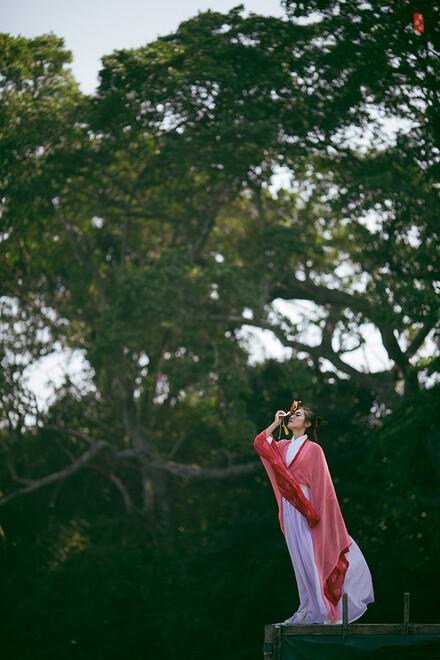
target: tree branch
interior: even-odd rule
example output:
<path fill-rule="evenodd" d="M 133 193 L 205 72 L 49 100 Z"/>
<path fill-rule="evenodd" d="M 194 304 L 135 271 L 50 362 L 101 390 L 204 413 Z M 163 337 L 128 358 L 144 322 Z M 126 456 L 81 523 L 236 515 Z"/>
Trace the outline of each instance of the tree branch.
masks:
<path fill-rule="evenodd" d="M 46 425 L 43 427 L 39 427 L 45 430 L 52 430 L 74 436 L 78 438 L 83 440 L 89 444 L 94 445 L 96 444 L 94 440 L 89 436 L 85 433 L 61 426 L 55 425 Z"/>
<path fill-rule="evenodd" d="M 174 445 L 169 453 L 167 458 L 170 459 L 174 457 L 180 447 L 187 436 L 182 430 L 180 430 L 178 439 Z"/>
<path fill-rule="evenodd" d="M 327 329 L 323 334 L 323 343 L 316 346 L 310 346 L 296 340 L 291 340 L 287 339 L 283 331 L 279 326 L 273 325 L 269 322 L 244 318 L 240 315 L 232 315 L 213 315 L 209 316 L 209 320 L 219 320 L 237 324 L 238 325 L 249 325 L 255 327 L 272 331 L 282 344 L 287 348 L 292 348 L 297 351 L 305 352 L 315 359 L 322 357 L 328 360 L 340 371 L 346 374 L 369 389 L 378 390 L 382 390 L 385 385 L 394 384 L 395 377 L 393 369 L 372 374 L 359 371 L 342 360 L 339 353 L 335 352 L 332 347 L 328 337 L 330 326 L 326 325 Z"/>
<path fill-rule="evenodd" d="M 177 463 L 171 461 L 160 463 L 153 461 L 153 466 L 159 469 L 184 479 L 193 479 L 201 481 L 214 479 L 215 480 L 227 479 L 231 477 L 240 476 L 247 474 L 251 474 L 261 468 L 261 462 L 257 461 L 221 468 L 203 468 L 197 465 L 188 465 Z"/>
<path fill-rule="evenodd" d="M 113 474 L 109 474 L 105 473 L 112 483 L 114 483 L 121 495 L 124 502 L 126 508 L 128 512 L 135 512 L 139 513 L 139 510 L 134 507 L 133 503 L 130 496 L 121 479 Z"/>
<path fill-rule="evenodd" d="M 435 321 L 431 324 L 425 323 L 424 327 L 420 329 L 409 346 L 405 354 L 408 359 L 414 356 L 414 355 L 422 345 L 429 333 L 435 326 Z"/>
<path fill-rule="evenodd" d="M 5 496 L 0 499 L 0 506 L 4 505 L 11 500 L 38 490 L 46 486 L 64 479 L 70 476 L 85 466 L 103 449 L 109 447 L 105 441 L 99 441 L 77 459 L 69 466 L 57 472 L 45 476 L 39 479 L 34 480 L 24 487 Z"/>
<path fill-rule="evenodd" d="M 227 467 L 215 468 L 204 468 L 196 464 L 185 464 L 167 460 L 160 457 L 150 455 L 146 452 L 135 449 L 128 449 L 117 452 L 116 457 L 123 460 L 131 458 L 138 460 L 143 460 L 148 459 L 148 465 L 152 468 L 167 472 L 184 479 L 208 480 L 211 479 L 223 479 L 252 473 L 262 466 L 260 461 L 255 461 Z"/>
<path fill-rule="evenodd" d="M 210 233 L 214 226 L 218 211 L 221 206 L 221 202 L 217 202 L 211 210 L 204 222 L 197 239 L 194 245 L 191 256 L 194 261 L 197 261 L 201 251 L 208 238 Z"/>
<path fill-rule="evenodd" d="M 385 321 L 382 308 L 356 293 L 352 294 L 313 283 L 311 280 L 301 281 L 292 274 L 283 284 L 277 283 L 271 290 L 271 299 L 282 298 L 287 301 L 295 298 L 309 300 L 322 305 L 330 305 L 342 308 L 347 308 L 361 312 L 365 317 L 374 322 L 382 336 L 383 343 L 391 359 L 403 370 L 407 365 L 406 357 L 399 345 L 393 331 L 393 327 Z"/>

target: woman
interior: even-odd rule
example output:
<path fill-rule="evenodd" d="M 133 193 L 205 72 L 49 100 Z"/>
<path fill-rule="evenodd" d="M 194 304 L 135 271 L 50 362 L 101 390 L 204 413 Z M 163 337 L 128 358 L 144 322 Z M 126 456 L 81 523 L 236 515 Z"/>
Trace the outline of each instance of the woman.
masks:
<path fill-rule="evenodd" d="M 374 601 L 371 575 L 360 549 L 347 532 L 338 503 L 323 451 L 317 443 L 312 441 L 312 436 L 316 437 L 316 430 L 319 420 L 313 411 L 303 405 L 293 409 L 287 426 L 293 433 L 291 440 L 274 441 L 272 434 L 287 414 L 282 411 L 278 411 L 272 424 L 255 438 L 254 447 L 261 457 L 273 487 L 278 504 L 280 524 L 285 537 L 293 565 L 298 587 L 300 602 L 298 610 L 283 623 L 289 624 L 336 623 L 342 620 L 342 593 L 348 593 L 348 619 L 353 622 L 364 613 L 368 604 Z"/>

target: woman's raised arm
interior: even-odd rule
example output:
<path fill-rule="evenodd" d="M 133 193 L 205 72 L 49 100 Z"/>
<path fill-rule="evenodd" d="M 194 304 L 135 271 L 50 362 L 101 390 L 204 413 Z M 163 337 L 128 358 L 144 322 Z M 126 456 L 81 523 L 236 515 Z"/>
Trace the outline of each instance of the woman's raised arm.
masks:
<path fill-rule="evenodd" d="M 281 418 L 287 414 L 282 410 L 280 410 L 276 413 L 274 422 L 268 427 L 266 429 L 266 438 L 268 438 L 276 428 L 280 425 L 281 421 Z"/>

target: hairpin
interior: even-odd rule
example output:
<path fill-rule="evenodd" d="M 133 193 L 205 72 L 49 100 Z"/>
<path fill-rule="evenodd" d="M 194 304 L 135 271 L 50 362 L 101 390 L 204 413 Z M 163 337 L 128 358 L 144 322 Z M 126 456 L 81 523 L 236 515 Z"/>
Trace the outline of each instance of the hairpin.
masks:
<path fill-rule="evenodd" d="M 301 401 L 297 401 L 295 400 L 292 404 L 291 408 L 289 413 L 280 414 L 280 417 L 287 417 L 288 415 L 292 415 L 298 408 L 300 406 L 302 402 Z M 285 434 L 288 436 L 288 431 L 283 418 L 282 426 Z M 279 439 L 281 439 L 281 425 L 280 423 L 279 432 Z"/>

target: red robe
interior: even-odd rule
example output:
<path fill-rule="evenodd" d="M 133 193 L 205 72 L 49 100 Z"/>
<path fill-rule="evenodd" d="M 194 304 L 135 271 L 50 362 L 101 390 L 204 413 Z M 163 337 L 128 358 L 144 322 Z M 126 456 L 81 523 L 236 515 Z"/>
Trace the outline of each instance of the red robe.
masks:
<path fill-rule="evenodd" d="M 345 556 L 351 544 L 351 540 L 346 529 L 323 451 L 318 444 L 306 439 L 290 465 L 286 467 L 286 457 L 290 440 L 269 443 L 264 430 L 255 439 L 254 446 L 261 458 L 269 476 L 279 507 L 279 517 L 281 528 L 284 534 L 282 503 L 284 497 L 306 517 L 311 528 L 314 555 L 324 602 L 329 613 L 330 621 L 335 622 L 339 617 L 338 603 L 342 593 L 342 587 L 348 563 Z M 298 484 L 305 484 L 310 490 L 310 504 Z"/>

